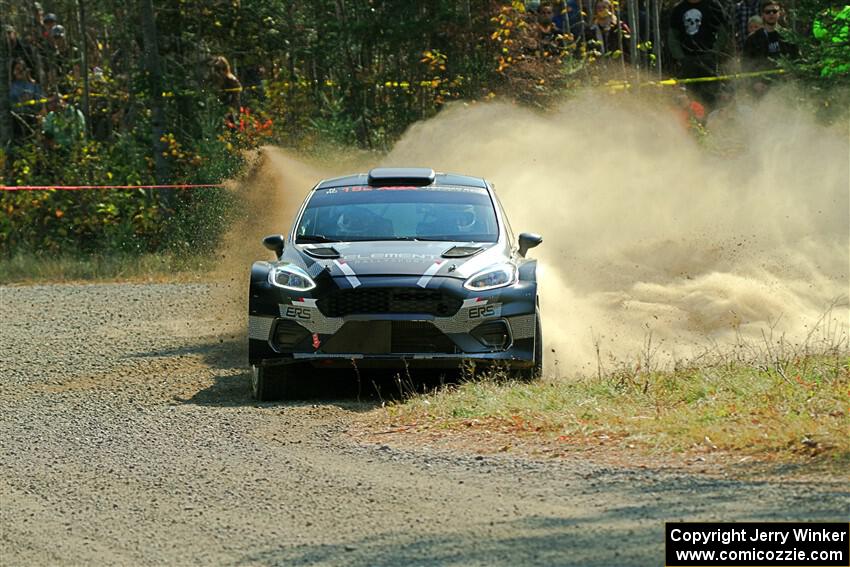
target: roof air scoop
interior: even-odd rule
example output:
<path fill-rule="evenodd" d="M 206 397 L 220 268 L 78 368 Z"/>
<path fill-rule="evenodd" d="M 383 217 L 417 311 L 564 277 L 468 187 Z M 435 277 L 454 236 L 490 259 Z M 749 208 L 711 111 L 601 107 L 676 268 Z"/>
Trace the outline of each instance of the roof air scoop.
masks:
<path fill-rule="evenodd" d="M 374 168 L 369 172 L 368 179 L 369 186 L 424 186 L 432 184 L 435 180 L 436 174 L 434 170 L 429 168 Z"/>
<path fill-rule="evenodd" d="M 469 257 L 479 253 L 484 249 L 478 246 L 454 246 L 442 253 L 442 258 L 458 258 Z"/>

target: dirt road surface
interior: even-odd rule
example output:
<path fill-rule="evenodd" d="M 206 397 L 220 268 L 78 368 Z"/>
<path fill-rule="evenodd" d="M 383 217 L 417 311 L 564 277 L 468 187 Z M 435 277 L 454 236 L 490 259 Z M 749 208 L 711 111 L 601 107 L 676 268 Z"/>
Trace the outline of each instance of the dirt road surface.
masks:
<path fill-rule="evenodd" d="M 663 522 L 681 520 L 846 520 L 850 514 L 850 488 L 839 482 L 744 481 L 602 466 L 570 460 L 540 462 L 514 457 L 439 452 L 433 449 L 357 443 L 346 431 L 358 414 L 375 409 L 376 401 L 358 402 L 349 386 L 346 399 L 331 397 L 307 403 L 253 403 L 244 356 L 242 321 L 213 286 L 201 284 L 104 284 L 0 287 L 0 565 L 663 565 Z"/>

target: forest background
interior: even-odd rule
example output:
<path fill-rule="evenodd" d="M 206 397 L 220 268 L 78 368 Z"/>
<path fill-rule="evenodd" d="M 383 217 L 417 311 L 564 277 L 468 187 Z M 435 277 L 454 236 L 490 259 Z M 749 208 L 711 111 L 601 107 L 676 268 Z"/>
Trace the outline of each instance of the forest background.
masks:
<path fill-rule="evenodd" d="M 582 88 L 607 85 L 612 80 L 636 84 L 671 76 L 663 43 L 666 13 L 676 2 L 625 0 L 615 6 L 627 21 L 629 11 L 643 11 L 646 29 L 632 38 L 635 54 L 628 65 L 617 54 L 601 65 L 579 37 L 565 40 L 567 48 L 553 56 L 534 49 L 523 2 L 486 0 L 436 0 L 429 2 L 358 0 L 133 0 L 124 4 L 108 0 L 55 0 L 43 8 L 57 15 L 80 59 L 66 99 L 86 114 L 86 134 L 66 148 L 48 145 L 38 131 L 15 137 L 16 109 L 9 104 L 5 84 L 0 90 L 0 185 L 65 185 L 217 184 L 244 171 L 252 149 L 270 143 L 308 154 L 338 146 L 386 152 L 411 123 L 432 116 L 450 101 L 484 101 L 499 97 L 542 109 Z M 0 258 L 39 254 L 134 256 L 153 252 L 193 256 L 213 251 L 236 211 L 234 194 L 220 187 L 189 190 L 53 191 L 0 191 Z M 782 68 L 828 105 L 845 94 L 850 76 L 840 65 L 849 60 L 846 34 L 834 42 L 812 33 L 812 23 L 837 12 L 835 2 L 813 0 L 789 5 L 788 18 L 803 53 L 798 60 L 781 62 Z M 212 60 L 226 56 L 243 87 L 239 109 L 228 109 L 220 88 L 210 78 Z M 25 32 L 32 24 L 31 2 L 1 0 L 0 22 Z M 0 43 L 0 67 L 10 72 L 11 55 L 5 42 Z M 831 112 L 823 120 L 845 119 L 847 114 Z"/>

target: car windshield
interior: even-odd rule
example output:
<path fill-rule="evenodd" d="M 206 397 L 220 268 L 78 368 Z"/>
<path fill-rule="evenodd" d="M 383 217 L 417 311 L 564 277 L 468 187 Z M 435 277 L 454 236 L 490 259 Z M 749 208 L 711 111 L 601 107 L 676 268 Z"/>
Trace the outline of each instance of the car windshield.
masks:
<path fill-rule="evenodd" d="M 494 206 L 487 190 L 482 188 L 453 186 L 401 187 L 378 187 L 359 186 L 321 189 L 314 191 L 296 229 L 296 243 L 315 242 L 395 240 L 428 240 L 474 242 L 497 242 L 498 230 Z"/>

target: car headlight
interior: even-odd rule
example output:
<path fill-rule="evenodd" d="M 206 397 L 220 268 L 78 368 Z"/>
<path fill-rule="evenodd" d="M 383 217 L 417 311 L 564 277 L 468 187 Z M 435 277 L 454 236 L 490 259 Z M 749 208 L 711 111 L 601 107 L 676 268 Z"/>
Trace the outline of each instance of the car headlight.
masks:
<path fill-rule="evenodd" d="M 269 282 L 273 285 L 284 289 L 296 291 L 306 291 L 315 288 L 316 284 L 308 274 L 298 267 L 292 265 L 276 266 L 269 273 Z"/>
<path fill-rule="evenodd" d="M 476 291 L 485 291 L 511 285 L 517 281 L 517 271 L 514 265 L 507 263 L 489 267 L 475 274 L 466 280 L 464 287 L 469 290 Z"/>

